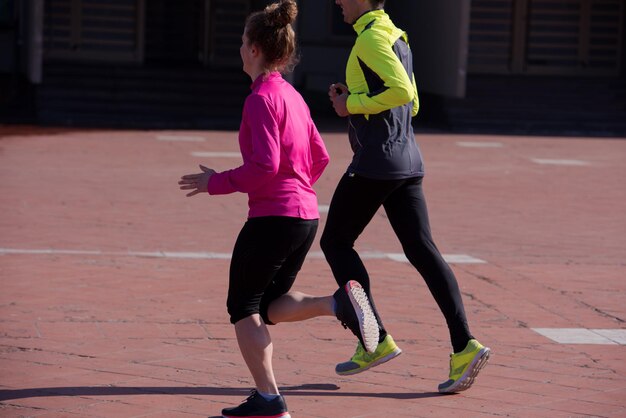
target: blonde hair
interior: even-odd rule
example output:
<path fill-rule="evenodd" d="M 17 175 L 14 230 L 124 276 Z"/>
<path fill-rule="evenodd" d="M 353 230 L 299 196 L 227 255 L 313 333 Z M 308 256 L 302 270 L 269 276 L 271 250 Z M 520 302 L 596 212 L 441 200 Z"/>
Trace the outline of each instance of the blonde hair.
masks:
<path fill-rule="evenodd" d="M 281 0 L 267 6 L 264 10 L 253 13 L 246 19 L 246 34 L 249 43 L 254 44 L 261 50 L 265 59 L 265 71 L 276 69 L 281 72 L 289 72 L 293 70 L 298 60 L 296 56 L 296 37 L 292 25 L 296 18 L 298 11 L 295 0 Z"/>

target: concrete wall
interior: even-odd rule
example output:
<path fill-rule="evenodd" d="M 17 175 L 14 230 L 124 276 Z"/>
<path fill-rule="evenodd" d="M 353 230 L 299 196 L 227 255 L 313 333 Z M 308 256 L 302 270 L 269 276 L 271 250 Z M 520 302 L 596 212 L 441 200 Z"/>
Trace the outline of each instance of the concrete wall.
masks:
<path fill-rule="evenodd" d="M 465 84 L 469 30 L 470 0 L 388 0 L 386 9 L 397 26 L 407 31 L 414 56 L 414 69 L 418 86 L 418 90 L 448 97 L 463 97 L 465 93 Z M 331 26 L 333 9 L 338 7 L 332 1 L 308 0 L 299 0 L 300 16 L 298 22 L 298 31 L 301 54 L 301 62 L 294 77 L 294 82 L 305 89 L 318 90 L 326 90 L 331 82 L 345 80 L 345 64 L 354 40 L 354 36 L 332 34 Z"/>
<path fill-rule="evenodd" d="M 339 36 L 333 35 L 331 28 L 331 19 L 334 8 L 338 7 L 331 1 L 309 0 L 299 0 L 299 16 L 297 24 L 298 39 L 300 51 L 300 63 L 294 74 L 294 83 L 302 88 L 315 91 L 326 91 L 332 82 L 345 82 L 345 65 L 356 35 L 345 35 Z"/>
<path fill-rule="evenodd" d="M 414 57 L 414 67 L 418 90 L 448 97 L 464 97 L 467 63 L 467 55 L 469 36 L 470 6 L 470 0 L 389 0 L 386 9 L 396 24 L 408 33 Z"/>

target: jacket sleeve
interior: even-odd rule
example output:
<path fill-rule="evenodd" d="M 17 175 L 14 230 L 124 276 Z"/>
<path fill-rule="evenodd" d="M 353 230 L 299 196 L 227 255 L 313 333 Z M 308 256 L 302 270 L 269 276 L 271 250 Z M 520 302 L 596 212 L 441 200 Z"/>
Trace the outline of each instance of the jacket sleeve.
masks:
<path fill-rule="evenodd" d="M 310 122 L 310 140 L 312 164 L 311 171 L 311 184 L 314 184 L 319 178 L 330 161 L 329 155 L 320 134 L 313 122 Z"/>
<path fill-rule="evenodd" d="M 380 91 L 365 93 L 351 93 L 347 100 L 347 109 L 352 114 L 376 114 L 395 107 L 404 105 L 417 99 L 416 87 L 413 79 L 409 77 L 404 67 L 394 52 L 392 46 L 382 35 L 373 31 L 367 31 L 358 38 L 354 47 L 356 54 L 360 61 L 376 74 L 384 82 L 384 88 Z"/>
<path fill-rule="evenodd" d="M 419 98 L 416 85 L 414 73 L 412 77 L 412 82 L 414 95 L 413 100 L 412 115 L 414 118 L 417 114 L 419 110 Z"/>
<path fill-rule="evenodd" d="M 236 192 L 248 193 L 257 189 L 266 183 L 278 173 L 280 158 L 280 136 L 274 110 L 268 101 L 261 96 L 251 95 L 246 100 L 244 107 L 244 123 L 248 124 L 251 135 L 250 142 L 250 148 L 247 153 L 242 150 L 243 164 L 237 168 L 214 174 L 209 180 L 208 189 L 209 194 L 226 194 Z"/>

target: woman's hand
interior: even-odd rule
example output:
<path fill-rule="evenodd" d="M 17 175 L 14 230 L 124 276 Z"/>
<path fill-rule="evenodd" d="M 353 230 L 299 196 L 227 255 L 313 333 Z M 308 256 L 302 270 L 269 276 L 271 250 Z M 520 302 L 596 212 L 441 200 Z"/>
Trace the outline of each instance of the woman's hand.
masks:
<path fill-rule="evenodd" d="M 196 189 L 185 195 L 188 197 L 190 197 L 202 192 L 207 192 L 208 183 L 210 178 L 215 172 L 214 170 L 206 167 L 202 165 L 199 165 L 203 173 L 191 174 L 182 176 L 180 181 L 178 182 L 181 190 L 189 190 Z"/>
<path fill-rule="evenodd" d="M 330 85 L 329 92 L 329 97 L 338 116 L 344 117 L 350 115 L 347 109 L 347 100 L 349 93 L 348 87 L 341 83 L 335 83 Z"/>

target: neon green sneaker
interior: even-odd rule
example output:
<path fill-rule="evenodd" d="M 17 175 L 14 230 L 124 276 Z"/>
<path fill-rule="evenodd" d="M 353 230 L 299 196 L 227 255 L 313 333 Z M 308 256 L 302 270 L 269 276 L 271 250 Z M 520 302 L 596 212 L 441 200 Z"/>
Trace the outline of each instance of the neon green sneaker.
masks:
<path fill-rule="evenodd" d="M 383 341 L 384 342 L 379 343 L 376 349 L 373 353 L 367 353 L 362 344 L 359 342 L 354 355 L 349 361 L 337 364 L 335 370 L 338 375 L 350 375 L 359 373 L 386 362 L 396 357 L 402 353 L 402 351 L 395 343 L 391 335 L 387 335 Z"/>
<path fill-rule="evenodd" d="M 470 388 L 479 372 L 487 363 L 491 352 L 490 348 L 483 346 L 476 339 L 471 339 L 464 350 L 459 353 L 454 353 L 450 354 L 450 369 L 449 380 L 438 385 L 438 389 L 440 393 L 453 393 L 463 391 Z"/>

